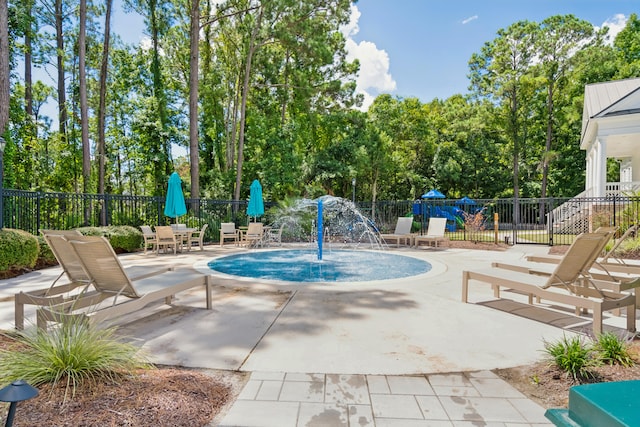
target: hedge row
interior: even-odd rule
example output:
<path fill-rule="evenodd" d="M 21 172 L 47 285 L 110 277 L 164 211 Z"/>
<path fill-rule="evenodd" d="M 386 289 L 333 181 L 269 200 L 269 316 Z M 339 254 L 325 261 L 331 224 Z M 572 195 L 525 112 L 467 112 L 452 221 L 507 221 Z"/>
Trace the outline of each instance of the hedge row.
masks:
<path fill-rule="evenodd" d="M 49 247 L 41 236 L 35 236 L 25 231 L 5 228 L 0 231 L 0 273 L 10 270 L 32 268 L 38 263 L 45 265 L 49 265 L 55 262 L 55 258 Z M 103 236 L 107 237 L 115 251 L 119 253 L 135 251 L 142 247 L 143 239 L 142 233 L 136 228 L 129 226 L 109 226 L 105 227 L 84 227 L 78 229 L 82 235 Z"/>

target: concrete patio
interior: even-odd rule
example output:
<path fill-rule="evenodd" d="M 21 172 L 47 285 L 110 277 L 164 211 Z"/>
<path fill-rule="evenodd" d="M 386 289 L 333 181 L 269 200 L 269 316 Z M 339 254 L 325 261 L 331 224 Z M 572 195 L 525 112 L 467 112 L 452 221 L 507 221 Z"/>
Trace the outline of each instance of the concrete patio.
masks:
<path fill-rule="evenodd" d="M 590 319 L 574 317 L 573 309 L 556 306 L 527 306 L 525 296 L 504 292 L 505 299 L 495 300 L 489 285 L 472 282 L 469 305 L 461 302 L 461 270 L 488 267 L 492 261 L 521 261 L 526 255 L 547 253 L 548 246 L 519 246 L 503 252 L 455 249 L 391 249 L 397 253 L 430 261 L 434 267 L 429 273 L 404 279 L 358 283 L 298 285 L 214 276 L 213 310 L 207 310 L 200 290 L 178 295 L 175 306 L 157 305 L 118 320 L 121 332 L 145 347 L 155 363 L 206 369 L 250 372 L 249 380 L 233 405 L 214 425 L 235 426 L 510 426 L 550 425 L 543 416 L 544 410 L 489 371 L 528 364 L 542 359 L 543 340 L 554 341 L 566 334 L 591 330 Z M 120 256 L 124 265 L 146 265 L 150 268 L 172 265 L 206 271 L 206 262 L 215 257 L 243 250 L 230 245 L 226 247 L 212 246 L 178 255 L 132 254 Z M 61 270 L 50 268 L 0 282 L 0 328 L 13 329 L 13 296 L 17 291 L 48 287 Z M 624 318 L 605 317 L 605 328 L 624 328 Z M 27 306 L 26 316 L 34 325 L 34 310 Z"/>

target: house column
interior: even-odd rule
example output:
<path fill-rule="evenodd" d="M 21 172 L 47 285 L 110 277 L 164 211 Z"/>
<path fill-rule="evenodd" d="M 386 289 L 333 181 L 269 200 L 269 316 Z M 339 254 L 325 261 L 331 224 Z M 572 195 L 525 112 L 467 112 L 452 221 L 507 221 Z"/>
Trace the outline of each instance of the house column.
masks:
<path fill-rule="evenodd" d="M 593 195 L 594 190 L 595 192 L 596 183 L 595 170 L 596 172 L 595 163 L 595 146 L 592 145 L 589 150 L 586 157 L 586 177 L 585 190 L 589 192 L 588 195 Z"/>
<path fill-rule="evenodd" d="M 640 182 L 640 156 L 637 156 L 637 155 L 632 157 L 631 162 L 631 171 L 632 181 L 635 182 Z"/>
<path fill-rule="evenodd" d="M 607 161 L 606 152 L 606 142 L 597 137 L 596 141 L 595 164 L 596 169 L 595 174 L 595 192 L 594 196 L 599 197 L 605 197 Z"/>

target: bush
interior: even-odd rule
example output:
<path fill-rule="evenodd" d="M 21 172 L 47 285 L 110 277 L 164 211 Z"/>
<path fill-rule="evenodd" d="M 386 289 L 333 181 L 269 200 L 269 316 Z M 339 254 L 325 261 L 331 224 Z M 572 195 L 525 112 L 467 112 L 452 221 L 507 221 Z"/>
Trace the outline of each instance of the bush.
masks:
<path fill-rule="evenodd" d="M 57 260 L 54 255 L 49 246 L 45 240 L 42 236 L 36 236 L 37 240 L 39 244 L 39 251 L 37 259 L 37 265 L 52 265 L 57 264 Z"/>
<path fill-rule="evenodd" d="M 83 227 L 78 229 L 83 235 L 98 236 L 103 236 L 107 238 L 116 252 L 132 252 L 142 247 L 143 241 L 143 237 L 142 233 L 139 229 L 129 226 L 107 226 L 105 227 Z"/>
<path fill-rule="evenodd" d="M 600 360 L 604 363 L 611 365 L 618 364 L 627 367 L 633 366 L 634 362 L 629 352 L 628 345 L 625 341 L 614 334 L 610 332 L 605 332 L 599 336 L 594 346 L 594 349 L 597 353 Z"/>
<path fill-rule="evenodd" d="M 19 379 L 22 379 L 36 387 L 45 383 L 66 385 L 65 400 L 70 390 L 74 394 L 77 387 L 84 382 L 95 383 L 106 380 L 117 381 L 121 376 L 130 374 L 136 369 L 150 366 L 146 359 L 134 345 L 115 339 L 115 328 L 99 328 L 80 317 L 56 327 L 47 332 L 36 328 L 18 333 L 15 345 L 7 349 L 0 350 L 0 384 L 7 384 Z"/>
<path fill-rule="evenodd" d="M 544 342 L 545 351 L 556 366 L 566 373 L 571 376 L 573 380 L 579 382 L 584 379 L 594 378 L 594 374 L 590 369 L 599 365 L 598 360 L 593 358 L 593 351 L 592 346 L 585 342 L 580 337 L 576 336 L 570 339 L 566 337 L 554 343 Z"/>
<path fill-rule="evenodd" d="M 21 230 L 9 229 L 4 229 L 0 230 L 0 271 L 5 271 L 10 269 L 33 268 L 37 260 L 39 252 L 39 246 L 37 238 L 29 233 Z"/>

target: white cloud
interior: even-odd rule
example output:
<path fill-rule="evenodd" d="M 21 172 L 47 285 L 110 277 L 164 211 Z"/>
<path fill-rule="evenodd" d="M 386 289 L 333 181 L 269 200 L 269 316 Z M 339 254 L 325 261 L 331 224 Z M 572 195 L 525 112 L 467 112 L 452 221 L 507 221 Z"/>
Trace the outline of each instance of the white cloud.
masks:
<path fill-rule="evenodd" d="M 607 37 L 607 43 L 611 45 L 613 42 L 616 36 L 626 25 L 627 21 L 627 17 L 623 14 L 617 14 L 610 18 L 609 18 L 603 23 L 601 27 L 596 27 L 597 30 L 605 26 L 607 26 L 609 29 Z"/>
<path fill-rule="evenodd" d="M 390 62 L 389 56 L 385 50 L 378 49 L 375 43 L 368 41 L 362 41 L 358 43 L 351 38 L 359 32 L 358 23 L 361 13 L 355 5 L 351 5 L 351 21 L 341 29 L 346 38 L 347 60 L 352 61 L 357 58 L 360 63 L 360 69 L 356 81 L 356 92 L 364 95 L 364 101 L 361 109 L 366 111 L 378 94 L 391 92 L 396 89 L 396 83 L 389 71 Z"/>
<path fill-rule="evenodd" d="M 461 21 L 462 24 L 464 25 L 468 24 L 468 23 L 478 19 L 478 15 L 474 15 L 472 16 L 467 18 Z"/>

